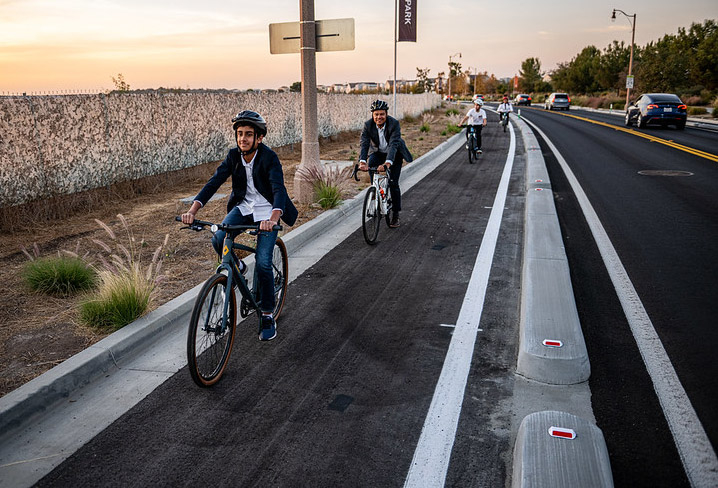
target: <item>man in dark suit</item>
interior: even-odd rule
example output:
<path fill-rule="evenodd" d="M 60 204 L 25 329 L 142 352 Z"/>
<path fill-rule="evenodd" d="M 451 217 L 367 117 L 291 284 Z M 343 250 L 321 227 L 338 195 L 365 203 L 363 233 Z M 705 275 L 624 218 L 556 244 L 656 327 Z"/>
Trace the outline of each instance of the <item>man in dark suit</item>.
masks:
<path fill-rule="evenodd" d="M 283 170 L 277 155 L 261 142 L 267 132 L 265 119 L 254 111 L 243 111 L 232 119 L 237 147 L 232 149 L 211 178 L 198 194 L 188 212 L 182 215 L 182 223 L 191 224 L 200 208 L 204 206 L 226 180 L 232 176 L 232 189 L 227 208 L 228 214 L 222 222 L 227 225 L 248 225 L 259 222 L 260 232 L 257 239 L 256 265 L 260 289 L 262 316 L 262 328 L 259 335 L 260 340 L 267 341 L 276 337 L 276 324 L 272 315 L 275 304 L 272 259 L 277 233 L 273 228 L 281 220 L 290 226 L 296 222 L 298 212 L 288 196 L 284 181 Z M 220 254 L 225 235 L 224 231 L 217 231 L 212 240 L 215 250 Z M 245 273 L 245 263 L 241 263 L 240 272 Z"/>
<path fill-rule="evenodd" d="M 399 186 L 399 180 L 403 161 L 412 162 L 413 158 L 401 136 L 400 122 L 387 114 L 388 104 L 381 100 L 377 100 L 371 104 L 372 118 L 365 123 L 360 137 L 360 170 L 365 171 L 369 168 L 373 169 L 383 165 L 390 168 L 389 186 L 393 212 L 390 222 L 390 227 L 394 228 L 399 227 L 399 213 L 401 209 L 401 192 Z"/>

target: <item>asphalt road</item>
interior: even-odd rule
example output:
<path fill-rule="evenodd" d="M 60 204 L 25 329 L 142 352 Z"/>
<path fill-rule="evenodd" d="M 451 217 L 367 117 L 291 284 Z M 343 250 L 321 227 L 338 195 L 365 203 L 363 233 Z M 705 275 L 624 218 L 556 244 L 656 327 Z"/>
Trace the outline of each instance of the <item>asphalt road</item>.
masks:
<path fill-rule="evenodd" d="M 629 275 L 714 450 L 718 444 L 718 364 L 715 360 L 718 337 L 716 322 L 718 278 L 718 163 L 695 154 L 696 149 L 718 156 L 718 133 L 695 129 L 652 128 L 625 132 L 574 118 L 579 117 L 624 127 L 621 118 L 587 112 L 551 113 L 538 109 L 521 109 L 525 118 L 538 126 L 560 151 L 585 191 Z M 689 486 L 660 404 L 614 289 L 574 194 L 554 156 L 543 140 L 539 137 L 552 182 L 579 312 L 593 372 L 589 381 L 597 423 L 605 435 L 616 486 Z M 683 149 L 635 135 L 636 133 L 681 144 Z"/>
<path fill-rule="evenodd" d="M 509 137 L 494 124 L 484 132 L 484 155 L 478 164 L 469 165 L 462 149 L 405 195 L 401 229 L 382 227 L 377 246 L 366 246 L 359 229 L 289 286 L 287 305 L 278 324 L 278 338 L 270 343 L 258 343 L 253 323 L 240 329 L 229 366 L 221 382 L 211 389 L 198 389 L 183 369 L 40 481 L 37 486 L 401 486 L 405 481 L 462 303 L 491 210 L 509 146 Z M 523 169 L 520 158 L 514 164 L 496 253 L 447 479 L 449 486 L 503 486 L 511 466 L 510 408 L 517 348 L 523 205 Z"/>

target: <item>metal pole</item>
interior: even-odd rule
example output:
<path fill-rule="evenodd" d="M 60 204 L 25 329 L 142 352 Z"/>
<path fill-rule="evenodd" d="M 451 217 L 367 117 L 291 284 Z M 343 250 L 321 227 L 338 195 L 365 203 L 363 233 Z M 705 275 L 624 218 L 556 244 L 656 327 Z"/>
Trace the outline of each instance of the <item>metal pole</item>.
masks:
<path fill-rule="evenodd" d="M 630 54 L 628 75 L 630 76 L 632 73 L 632 65 L 634 49 L 635 36 L 635 32 L 636 14 L 633 15 L 632 30 L 632 37 Z M 627 109 L 629 104 L 630 94 L 631 89 L 627 88 L 626 102 L 625 107 Z"/>
<path fill-rule="evenodd" d="M 307 168 L 320 165 L 320 159 L 318 135 L 317 99 L 316 76 L 316 28 L 314 14 L 314 0 L 300 0 L 300 35 L 301 69 L 302 119 L 302 157 L 299 168 Z M 303 203 L 311 203 L 314 191 L 312 183 L 299 177 L 295 173 L 294 186 L 295 199 Z"/>
<path fill-rule="evenodd" d="M 393 102 L 392 107 L 395 118 L 398 118 L 397 104 L 396 100 L 397 70 L 397 56 L 398 34 L 398 0 L 395 0 L 395 21 L 394 44 L 394 68 L 393 91 Z"/>

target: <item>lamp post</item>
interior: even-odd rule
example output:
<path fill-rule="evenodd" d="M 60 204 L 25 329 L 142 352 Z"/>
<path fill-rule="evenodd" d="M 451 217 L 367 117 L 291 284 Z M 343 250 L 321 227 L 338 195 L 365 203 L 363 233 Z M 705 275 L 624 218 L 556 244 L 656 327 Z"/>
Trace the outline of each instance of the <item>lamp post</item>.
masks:
<path fill-rule="evenodd" d="M 612 22 L 615 22 L 616 18 L 616 12 L 623 14 L 628 20 L 632 27 L 632 36 L 630 54 L 629 63 L 628 76 L 632 76 L 632 65 L 634 48 L 635 34 L 636 14 L 630 15 L 619 9 L 613 9 L 611 19 Z M 631 88 L 627 86 L 626 102 L 625 107 L 627 109 L 629 104 L 630 94 Z M 633 20 L 631 22 L 631 16 Z"/>
<path fill-rule="evenodd" d="M 462 55 L 460 52 L 454 54 L 449 56 L 449 60 L 448 87 L 448 92 L 449 100 L 451 100 L 451 77 L 452 79 L 451 72 L 451 66 L 452 58 L 458 56 L 460 59 Z"/>

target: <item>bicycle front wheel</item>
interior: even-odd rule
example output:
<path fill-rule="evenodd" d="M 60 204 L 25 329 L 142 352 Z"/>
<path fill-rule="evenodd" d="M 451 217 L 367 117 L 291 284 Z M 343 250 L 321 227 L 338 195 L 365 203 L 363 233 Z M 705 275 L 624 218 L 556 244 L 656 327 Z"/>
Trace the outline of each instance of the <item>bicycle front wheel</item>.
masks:
<path fill-rule="evenodd" d="M 227 275 L 217 274 L 206 281 L 195 302 L 190 322 L 187 344 L 188 365 L 192 378 L 196 384 L 202 387 L 207 387 L 216 383 L 221 377 L 228 362 L 234 338 L 236 327 L 236 297 L 232 290 L 227 288 Z M 226 323 L 223 323 L 223 312 L 225 299 L 229 299 L 229 304 Z"/>
<path fill-rule="evenodd" d="M 473 164 L 472 158 L 476 157 L 475 156 L 474 151 L 474 147 L 475 145 L 473 135 L 470 135 L 468 139 L 468 160 L 470 164 Z"/>
<path fill-rule="evenodd" d="M 275 307 L 273 313 L 275 320 L 278 318 L 283 308 L 286 296 L 286 292 L 288 283 L 288 258 L 286 246 L 282 240 L 278 237 L 273 250 L 273 257 L 272 261 L 273 265 L 274 283 Z"/>
<path fill-rule="evenodd" d="M 379 229 L 381 216 L 375 187 L 369 187 L 364 199 L 362 215 L 362 226 L 364 238 L 368 244 L 374 244 L 377 238 Z"/>

